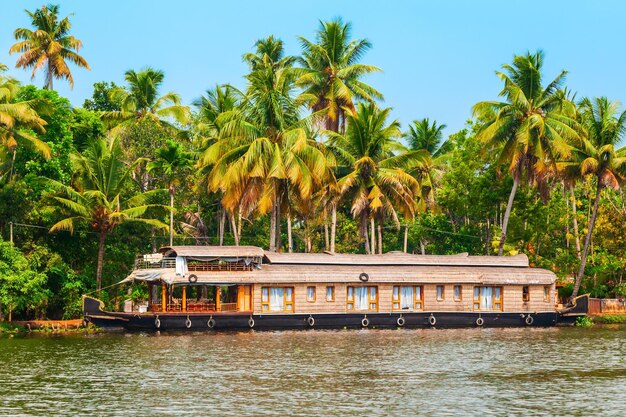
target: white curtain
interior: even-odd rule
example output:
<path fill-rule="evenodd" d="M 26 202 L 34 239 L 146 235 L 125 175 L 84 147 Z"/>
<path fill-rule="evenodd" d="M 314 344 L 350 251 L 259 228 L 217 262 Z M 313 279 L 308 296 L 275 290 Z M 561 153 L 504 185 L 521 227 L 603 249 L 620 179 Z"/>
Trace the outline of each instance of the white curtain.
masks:
<path fill-rule="evenodd" d="M 188 273 L 187 261 L 185 257 L 177 256 L 176 259 L 176 275 L 179 275 L 184 276 Z"/>
<path fill-rule="evenodd" d="M 270 288 L 270 311 L 284 311 L 284 290 L 281 286 L 276 288 Z"/>
<path fill-rule="evenodd" d="M 369 305 L 368 292 L 368 287 L 355 287 L 355 298 L 354 302 L 355 310 L 367 310 Z"/>
<path fill-rule="evenodd" d="M 491 287 L 482 287 L 481 290 L 482 291 L 481 298 L 481 310 L 491 310 L 493 307 L 493 288 Z"/>
<path fill-rule="evenodd" d="M 400 308 L 403 309 L 413 309 L 414 300 L 414 296 L 413 287 L 409 286 L 402 286 L 401 288 L 400 299 Z"/>

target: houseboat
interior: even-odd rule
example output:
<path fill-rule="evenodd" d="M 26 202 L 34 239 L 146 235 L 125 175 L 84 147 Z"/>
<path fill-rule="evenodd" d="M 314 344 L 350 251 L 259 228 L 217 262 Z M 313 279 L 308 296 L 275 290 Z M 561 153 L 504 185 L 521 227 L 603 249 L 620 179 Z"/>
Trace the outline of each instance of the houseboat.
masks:
<path fill-rule="evenodd" d="M 579 298 L 572 308 L 557 310 L 554 272 L 530 267 L 526 255 L 505 257 L 454 255 L 416 255 L 401 253 L 389 253 L 381 255 L 360 255 L 327 253 L 276 253 L 249 246 L 168 246 L 156 253 L 138 257 L 133 271 L 122 283 L 147 283 L 148 300 L 141 303 L 126 302 L 122 312 L 105 311 L 102 301 L 88 296 L 83 297 L 85 320 L 105 329 L 150 330 L 269 329 L 417 327 L 486 327 L 551 326 L 573 322 L 576 316 L 586 314 L 586 297 Z"/>

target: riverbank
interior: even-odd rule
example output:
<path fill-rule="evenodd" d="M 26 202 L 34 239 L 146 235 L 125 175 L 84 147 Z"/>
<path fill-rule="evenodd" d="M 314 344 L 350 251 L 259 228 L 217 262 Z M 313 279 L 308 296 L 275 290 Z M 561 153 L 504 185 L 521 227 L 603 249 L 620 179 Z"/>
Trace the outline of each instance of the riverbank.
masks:
<path fill-rule="evenodd" d="M 0 322 L 0 335 L 6 334 L 10 335 L 34 333 L 53 334 L 94 332 L 98 331 L 96 327 L 92 325 L 85 327 L 82 319 L 76 319 L 74 320 L 38 320 L 24 321 Z"/>

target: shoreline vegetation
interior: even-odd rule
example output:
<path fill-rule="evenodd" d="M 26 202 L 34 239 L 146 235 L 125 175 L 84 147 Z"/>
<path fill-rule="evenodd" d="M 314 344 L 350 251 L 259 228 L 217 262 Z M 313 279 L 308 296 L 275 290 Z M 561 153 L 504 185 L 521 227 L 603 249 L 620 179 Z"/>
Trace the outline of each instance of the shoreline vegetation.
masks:
<path fill-rule="evenodd" d="M 283 40 L 274 35 L 261 38 L 242 57 L 249 70 L 243 80 L 198 80 L 198 98 L 187 106 L 176 93 L 161 91 L 166 73 L 150 66 L 126 70 L 122 86 L 107 80 L 93 84 L 93 95 L 77 108 L 53 89 L 56 82 L 80 83 L 80 72 L 91 68 L 80 52 L 84 46 L 56 4 L 24 13 L 26 27 L 15 28 L 14 65 L 0 64 L 0 322 L 41 318 L 73 319 L 81 316 L 81 295 L 96 292 L 109 309 L 119 309 L 124 299 L 147 300 L 147 288 L 114 286 L 132 270 L 135 256 L 168 244 L 252 245 L 283 252 L 381 253 L 395 251 L 423 254 L 528 255 L 532 266 L 550 269 L 557 275 L 561 300 L 586 292 L 597 298 L 626 297 L 626 198 L 621 188 L 626 181 L 626 114 L 614 97 L 578 97 L 566 82 L 567 71 L 545 74 L 543 51 L 518 52 L 496 72 L 503 89 L 484 93 L 498 100 L 477 102 L 464 128 L 444 138 L 445 124 L 422 115 L 405 125 L 391 118 L 391 103 L 384 103 L 384 93 L 367 83 L 367 75 L 383 69 L 367 62 L 370 40 L 352 38 L 350 23 L 339 18 L 320 22 L 314 34 L 284 41 L 300 44 L 300 54 L 287 56 Z M 44 88 L 18 82 L 11 74 L 24 69 L 45 74 Z"/>

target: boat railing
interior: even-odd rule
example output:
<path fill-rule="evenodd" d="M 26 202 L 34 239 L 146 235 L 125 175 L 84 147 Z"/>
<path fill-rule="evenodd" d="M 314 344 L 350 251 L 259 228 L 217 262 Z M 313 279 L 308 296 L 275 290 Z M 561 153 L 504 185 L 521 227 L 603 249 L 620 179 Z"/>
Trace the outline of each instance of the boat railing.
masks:
<path fill-rule="evenodd" d="M 225 271 L 252 271 L 254 266 L 252 263 L 247 263 L 243 261 L 235 262 L 223 262 L 207 261 L 189 260 L 187 267 L 188 271 L 194 272 Z M 139 255 L 135 260 L 135 269 L 151 269 L 176 268 L 176 257 L 153 257 L 149 255 Z"/>
<path fill-rule="evenodd" d="M 144 255 L 139 255 L 135 260 L 135 269 L 153 269 L 172 268 L 176 268 L 176 257 L 163 257 L 159 259 L 155 259 L 148 257 Z"/>

